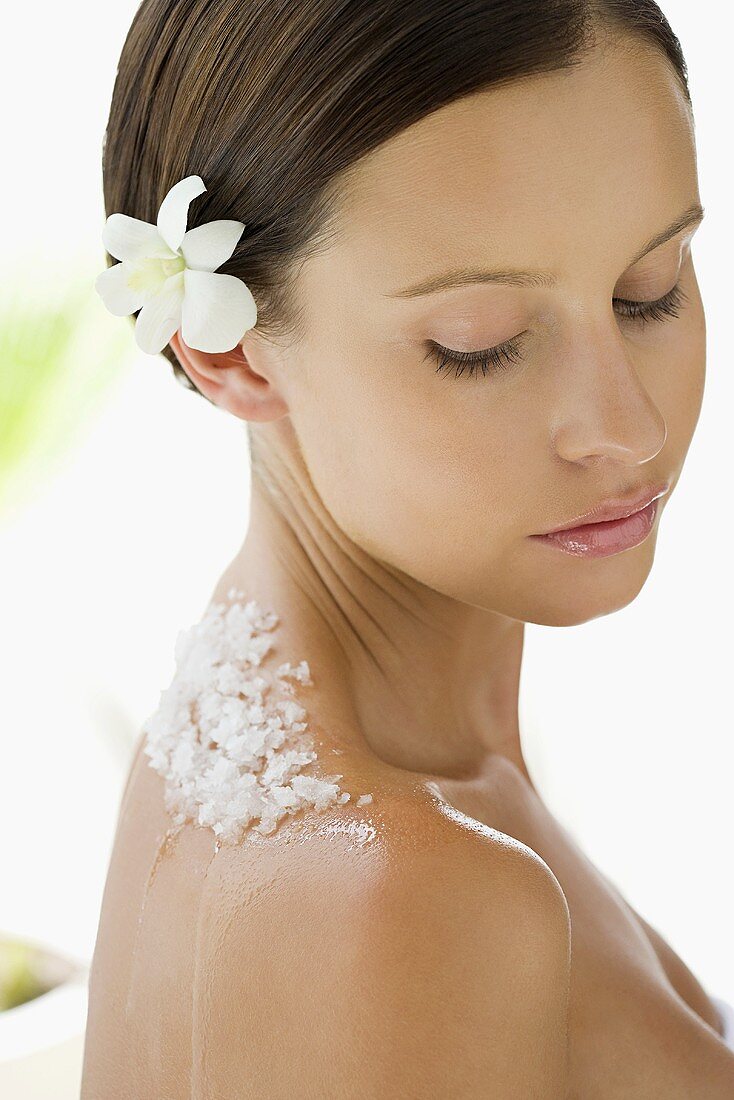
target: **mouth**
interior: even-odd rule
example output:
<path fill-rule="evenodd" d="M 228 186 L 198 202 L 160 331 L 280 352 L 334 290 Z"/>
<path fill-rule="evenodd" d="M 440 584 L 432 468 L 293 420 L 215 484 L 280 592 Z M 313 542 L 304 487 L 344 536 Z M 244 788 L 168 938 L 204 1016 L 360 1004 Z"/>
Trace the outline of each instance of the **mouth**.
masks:
<path fill-rule="evenodd" d="M 632 495 L 607 500 L 589 511 L 573 519 L 570 523 L 541 534 L 536 534 L 529 537 L 578 556 L 599 557 L 619 552 L 637 545 L 644 541 L 652 529 L 659 508 L 658 501 L 670 489 L 669 481 L 650 485 Z"/>

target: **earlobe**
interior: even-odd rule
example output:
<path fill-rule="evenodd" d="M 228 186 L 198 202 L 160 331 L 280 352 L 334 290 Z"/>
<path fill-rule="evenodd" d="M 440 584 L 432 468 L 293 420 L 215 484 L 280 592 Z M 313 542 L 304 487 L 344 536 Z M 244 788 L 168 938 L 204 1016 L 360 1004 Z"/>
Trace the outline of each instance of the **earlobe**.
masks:
<path fill-rule="evenodd" d="M 265 421 L 275 420 L 288 413 L 288 408 L 285 401 L 272 382 L 254 369 L 240 344 L 228 352 L 204 352 L 186 346 L 178 330 L 170 340 L 170 344 L 181 366 L 199 391 L 210 400 L 232 414 L 246 420 Z"/>

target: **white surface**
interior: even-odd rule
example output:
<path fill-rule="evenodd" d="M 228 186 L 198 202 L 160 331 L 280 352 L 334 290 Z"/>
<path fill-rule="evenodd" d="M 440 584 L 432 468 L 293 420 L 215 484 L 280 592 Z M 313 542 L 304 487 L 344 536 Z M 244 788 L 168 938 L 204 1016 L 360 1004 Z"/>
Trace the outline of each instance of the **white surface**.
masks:
<path fill-rule="evenodd" d="M 77 969 L 63 983 L 25 1003 L 0 1012 L 0 1097 L 16 1100 L 79 1100 L 88 999 L 88 971 L 75 959 L 71 959 Z M 58 944 L 46 943 L 34 945 L 58 954 Z M 0 935 L 12 934 L 12 930 L 1 927 Z"/>
<path fill-rule="evenodd" d="M 0 1013 L 0 1069 L 8 1062 L 27 1058 L 43 1049 L 57 1046 L 78 1038 L 85 1026 L 87 1002 L 87 974 L 83 974 L 28 1002 Z"/>
<path fill-rule="evenodd" d="M 84 1043 L 83 1029 L 78 1034 L 60 1043 L 20 1058 L 0 1064 L 0 1094 L 13 1100 L 79 1100 L 81 1084 Z"/>

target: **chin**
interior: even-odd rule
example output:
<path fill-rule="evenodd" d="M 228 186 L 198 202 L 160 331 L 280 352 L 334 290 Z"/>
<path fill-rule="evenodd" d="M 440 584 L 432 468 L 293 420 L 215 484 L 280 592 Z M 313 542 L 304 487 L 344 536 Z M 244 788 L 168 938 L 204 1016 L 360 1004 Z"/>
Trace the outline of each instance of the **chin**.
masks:
<path fill-rule="evenodd" d="M 630 604 L 642 589 L 650 573 L 654 559 L 655 531 L 644 542 L 633 548 L 602 558 L 588 559 L 557 553 L 560 560 L 554 570 L 549 563 L 542 577 L 538 576 L 533 599 L 528 601 L 526 621 L 540 625 L 561 626 L 578 625 L 619 610 Z"/>
<path fill-rule="evenodd" d="M 633 548 L 600 558 L 584 558 L 544 547 L 541 560 L 534 548 L 530 555 L 524 550 L 486 569 L 486 576 L 508 579 L 499 590 L 495 587 L 478 590 L 474 583 L 450 593 L 470 604 L 518 621 L 549 626 L 569 626 L 578 625 L 621 609 L 631 603 L 642 589 L 651 571 L 654 560 L 656 529 L 644 542 Z"/>

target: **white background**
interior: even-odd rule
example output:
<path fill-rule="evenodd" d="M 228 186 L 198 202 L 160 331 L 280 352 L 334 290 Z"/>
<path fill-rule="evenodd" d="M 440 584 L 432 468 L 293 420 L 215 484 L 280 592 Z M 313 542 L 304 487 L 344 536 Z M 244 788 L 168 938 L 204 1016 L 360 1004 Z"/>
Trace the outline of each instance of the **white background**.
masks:
<path fill-rule="evenodd" d="M 246 531 L 248 478 L 243 425 L 176 385 L 167 362 L 136 352 L 130 321 L 110 318 L 104 324 L 130 326 L 130 362 L 96 418 L 33 500 L 0 528 L 0 648 L 2 683 L 0 925 L 54 942 L 88 960 L 91 955 L 117 810 L 133 740 L 173 673 L 173 646 L 178 630 L 199 617 L 220 572 L 235 553 Z M 732 224 L 730 160 L 732 99 L 729 15 L 725 5 L 668 0 L 663 7 L 687 54 L 696 115 L 701 193 L 707 216 L 692 245 L 708 321 L 708 376 L 703 410 L 682 478 L 662 517 L 653 571 L 638 598 L 621 612 L 576 628 L 527 627 L 520 714 L 530 766 L 553 811 L 641 913 L 659 929 L 709 990 L 734 1000 L 732 861 L 732 528 L 731 512 L 733 380 L 730 349 Z M 12 36 L 0 73 L 5 129 L 3 276 L 12 273 L 17 258 L 35 254 L 40 270 L 61 271 L 64 255 L 88 257 L 91 278 L 104 266 L 101 145 L 118 57 L 136 5 L 125 0 L 101 6 L 88 0 L 14 6 Z"/>

